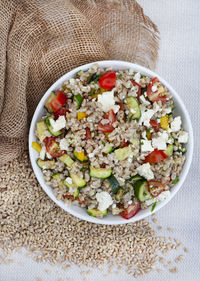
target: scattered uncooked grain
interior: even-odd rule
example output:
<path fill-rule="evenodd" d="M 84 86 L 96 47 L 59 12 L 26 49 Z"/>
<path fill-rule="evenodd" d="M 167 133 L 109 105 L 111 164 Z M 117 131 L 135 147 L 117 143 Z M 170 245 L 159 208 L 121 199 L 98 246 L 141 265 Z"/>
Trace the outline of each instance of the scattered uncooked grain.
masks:
<path fill-rule="evenodd" d="M 152 221 L 156 224 L 158 224 L 158 220 L 155 218 L 153 218 Z"/>
<path fill-rule="evenodd" d="M 188 253 L 189 250 L 185 247 L 183 248 L 184 252 Z"/>
<path fill-rule="evenodd" d="M 178 268 L 176 267 L 174 267 L 168 270 L 172 273 L 177 273 L 178 272 Z"/>
<path fill-rule="evenodd" d="M 158 258 L 158 252 L 163 251 L 167 252 L 182 243 L 177 240 L 173 240 L 170 244 L 168 238 L 164 237 L 157 237 L 150 223 L 144 220 L 138 222 L 120 226 L 95 225 L 78 219 L 65 212 L 51 201 L 39 185 L 32 171 L 27 153 L 24 153 L 22 157 L 7 164 L 0 167 L 0 181 L 2 186 L 6 187 L 6 191 L 0 192 L 0 196 L 1 212 L 0 217 L 1 221 L 0 244 L 5 253 L 4 258 L 9 254 L 15 250 L 19 251 L 22 246 L 26 248 L 35 255 L 37 261 L 46 261 L 53 265 L 59 262 L 64 270 L 70 267 L 69 263 L 94 267 L 101 269 L 104 264 L 110 264 L 109 271 L 113 271 L 114 264 L 119 270 L 126 266 L 129 273 L 136 277 L 147 273 L 154 269 L 158 259 L 162 264 L 165 260 L 162 258 Z M 176 272 L 176 269 L 170 268 L 171 272 Z M 67 281 L 73 281 L 70 277 Z M 50 271 L 45 270 L 47 274 Z M 20 261 L 18 264 L 23 265 Z"/>

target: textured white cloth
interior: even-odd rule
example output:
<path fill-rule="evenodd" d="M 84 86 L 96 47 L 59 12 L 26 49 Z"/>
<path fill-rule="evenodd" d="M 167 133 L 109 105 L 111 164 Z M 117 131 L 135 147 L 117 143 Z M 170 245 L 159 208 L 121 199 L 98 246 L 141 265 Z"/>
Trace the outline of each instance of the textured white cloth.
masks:
<path fill-rule="evenodd" d="M 158 26 L 160 31 L 161 41 L 158 65 L 156 71 L 174 87 L 182 98 L 189 111 L 193 124 L 195 143 L 192 167 L 181 190 L 169 204 L 158 212 L 156 216 L 160 223 L 164 228 L 159 234 L 175 237 L 182 241 L 189 251 L 185 259 L 181 264 L 177 264 L 178 272 L 173 274 L 166 269 L 161 273 L 154 271 L 140 279 L 144 281 L 167 280 L 186 281 L 190 280 L 195 281 L 200 280 L 200 202 L 200 155 L 199 151 L 200 129 L 200 77 L 200 19 L 199 15 L 200 9 L 200 0 L 171 0 L 167 1 L 155 0 L 150 1 L 146 0 L 138 0 L 139 4 L 144 7 L 144 11 Z M 35 278 L 40 277 L 42 281 L 56 281 L 62 277 L 64 281 L 71 277 L 73 281 L 83 280 L 84 276 L 80 275 L 80 269 L 73 267 L 70 271 L 65 272 L 59 267 L 36 263 L 24 255 L 20 254 L 15 254 L 12 258 L 16 261 L 8 265 L 0 265 L 0 281 L 27 281 L 38 280 Z M 99 270 L 95 270 L 90 275 L 86 276 L 88 281 L 93 280 L 97 281 L 104 280 L 126 281 L 133 280 L 133 276 L 123 273 L 104 276 Z M 171 253 L 166 260 L 172 260 L 179 254 L 183 253 L 182 247 L 179 252 Z M 172 227 L 176 230 L 171 234 L 167 231 L 167 227 Z M 51 271 L 48 275 L 44 269 L 48 269 Z"/>

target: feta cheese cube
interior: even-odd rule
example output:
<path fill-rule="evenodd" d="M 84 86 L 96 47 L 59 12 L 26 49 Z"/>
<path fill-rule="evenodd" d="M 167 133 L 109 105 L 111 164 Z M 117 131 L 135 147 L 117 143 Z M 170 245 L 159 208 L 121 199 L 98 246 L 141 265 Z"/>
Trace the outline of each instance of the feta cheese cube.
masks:
<path fill-rule="evenodd" d="M 154 150 L 151 144 L 151 140 L 149 140 L 141 139 L 141 152 L 152 152 Z"/>
<path fill-rule="evenodd" d="M 103 111 L 107 112 L 112 109 L 113 109 L 114 113 L 117 113 L 119 111 L 120 107 L 119 105 L 115 105 L 114 92 L 114 90 L 106 92 L 105 91 L 102 95 L 98 95 L 98 101 L 100 104 Z"/>
<path fill-rule="evenodd" d="M 140 97 L 140 101 L 145 105 L 150 105 L 150 102 L 146 100 L 144 96 L 142 94 Z"/>
<path fill-rule="evenodd" d="M 55 121 L 54 119 L 50 118 L 50 123 L 53 129 L 54 134 L 55 133 L 60 130 L 64 128 L 65 128 L 66 124 L 66 121 L 65 116 L 59 116 L 59 118 Z"/>
<path fill-rule="evenodd" d="M 104 211 L 109 208 L 109 205 L 110 207 L 113 203 L 113 202 L 112 198 L 108 192 L 103 191 L 103 192 L 98 193 L 96 194 L 96 198 L 98 202 L 98 209 L 103 212 Z"/>
<path fill-rule="evenodd" d="M 152 88 L 152 92 L 156 92 L 158 88 L 157 89 L 157 85 L 153 85 Z"/>
<path fill-rule="evenodd" d="M 153 138 L 152 141 L 152 145 L 153 147 L 158 149 L 161 150 L 165 150 L 166 148 L 166 139 L 161 136 L 162 137 Z"/>
<path fill-rule="evenodd" d="M 180 116 L 176 117 L 175 117 L 173 121 L 171 123 L 171 128 L 172 132 L 176 132 L 180 130 L 181 126 L 182 123 L 181 118 Z"/>
<path fill-rule="evenodd" d="M 152 117 L 155 113 L 155 111 L 151 109 L 146 109 L 143 111 L 142 109 L 142 113 L 139 121 L 139 123 L 141 126 L 143 122 L 144 126 L 149 127 L 150 127 L 150 123 L 149 122 Z"/>
<path fill-rule="evenodd" d="M 46 149 L 45 145 L 44 147 L 43 145 L 42 148 L 40 152 L 40 159 L 43 160 L 45 159 Z"/>
<path fill-rule="evenodd" d="M 151 167 L 149 163 L 145 163 L 147 164 L 144 164 L 138 167 L 136 170 L 139 175 L 147 179 L 148 180 L 150 180 L 154 178 L 154 174 L 151 169 Z"/>
<path fill-rule="evenodd" d="M 60 149 L 62 150 L 66 150 L 66 152 L 69 148 L 69 145 L 67 139 L 63 138 L 62 140 L 61 138 L 60 145 Z"/>
<path fill-rule="evenodd" d="M 155 198 L 151 198 L 151 199 L 145 201 L 145 203 L 148 207 L 149 206 L 156 202 L 161 202 L 163 201 L 171 195 L 169 194 L 171 194 L 169 190 L 168 191 L 164 191 L 159 195 Z"/>
<path fill-rule="evenodd" d="M 71 185 L 72 183 L 72 179 L 69 177 L 66 178 L 67 183 Z"/>
<path fill-rule="evenodd" d="M 135 82 L 138 83 L 140 82 L 141 74 L 139 72 L 135 74 L 133 78 L 134 78 Z"/>
<path fill-rule="evenodd" d="M 178 142 L 183 143 L 187 143 L 188 142 L 188 138 L 189 138 L 188 132 L 184 131 L 181 131 L 178 136 Z"/>

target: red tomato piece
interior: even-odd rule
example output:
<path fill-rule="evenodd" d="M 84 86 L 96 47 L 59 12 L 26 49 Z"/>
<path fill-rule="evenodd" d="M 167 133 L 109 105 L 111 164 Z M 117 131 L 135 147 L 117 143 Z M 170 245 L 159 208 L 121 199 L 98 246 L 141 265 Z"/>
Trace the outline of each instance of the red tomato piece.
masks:
<path fill-rule="evenodd" d="M 152 127 L 154 127 L 155 131 L 158 132 L 160 128 L 159 122 L 158 124 L 157 122 L 153 120 L 149 120 L 151 121 L 149 122 Z"/>
<path fill-rule="evenodd" d="M 128 206 L 125 210 L 120 213 L 120 216 L 124 218 L 125 219 L 129 219 L 136 215 L 140 209 L 141 208 L 141 204 L 139 203 L 135 204 L 132 204 Z"/>
<path fill-rule="evenodd" d="M 138 86 L 138 91 L 137 96 L 138 102 L 141 94 L 141 87 L 137 82 L 133 81 L 132 80 L 132 84 L 135 86 Z"/>
<path fill-rule="evenodd" d="M 65 108 L 61 107 L 58 111 L 54 112 L 54 116 L 56 120 L 61 116 L 66 116 L 66 113 L 70 111 L 69 110 Z"/>
<path fill-rule="evenodd" d="M 167 158 L 167 156 L 162 150 L 154 149 L 154 151 L 153 151 L 145 157 L 144 162 L 145 163 L 149 162 L 151 164 L 160 162 Z"/>
<path fill-rule="evenodd" d="M 129 141 L 122 140 L 120 147 L 121 148 L 127 147 L 129 145 Z"/>
<path fill-rule="evenodd" d="M 78 196 L 77 200 L 78 200 L 80 204 L 84 204 L 85 206 L 85 200 L 83 200 L 81 201 Z"/>
<path fill-rule="evenodd" d="M 164 183 L 163 183 L 159 181 L 148 181 L 148 186 L 149 192 L 150 192 L 152 197 L 156 197 L 161 194 L 164 190 L 164 187 L 170 182 Z"/>
<path fill-rule="evenodd" d="M 110 122 L 108 124 L 104 124 L 104 125 L 100 122 L 98 125 L 98 130 L 104 132 L 112 132 L 115 128 L 111 125 L 116 121 L 116 117 L 115 114 L 113 110 L 111 110 L 104 115 L 104 119 L 108 119 Z"/>
<path fill-rule="evenodd" d="M 66 105 L 67 100 L 67 96 L 62 92 L 59 90 L 56 91 L 56 96 L 54 97 L 50 103 L 51 107 L 54 112 L 58 111 L 65 103 Z"/>
<path fill-rule="evenodd" d="M 64 198 L 75 200 L 75 199 L 73 195 L 64 194 L 63 197 Z"/>
<path fill-rule="evenodd" d="M 99 81 L 100 87 L 107 90 L 111 90 L 115 85 L 116 81 L 116 75 L 115 71 L 109 71 L 105 72 L 100 78 Z"/>
<path fill-rule="evenodd" d="M 56 142 L 55 137 L 51 137 L 53 136 L 49 137 L 46 137 L 43 141 L 45 144 L 47 152 L 54 158 L 56 158 L 62 156 L 65 152 L 64 150 L 60 150 L 59 144 L 60 143 Z"/>
<path fill-rule="evenodd" d="M 150 101 L 155 102 L 159 101 L 166 102 L 167 100 L 167 99 L 166 95 L 161 94 L 163 93 L 158 93 L 158 91 L 153 92 L 152 89 L 152 88 L 155 83 L 159 83 L 159 81 L 157 77 L 153 78 L 151 82 L 148 84 L 147 91 L 147 95 Z"/>
<path fill-rule="evenodd" d="M 90 129 L 87 127 L 86 127 L 85 131 L 86 129 L 86 140 L 88 140 L 92 139 L 92 137 Z"/>
<path fill-rule="evenodd" d="M 124 111 L 124 106 L 123 102 L 119 102 L 116 104 L 120 106 L 120 109 L 118 109 Z"/>

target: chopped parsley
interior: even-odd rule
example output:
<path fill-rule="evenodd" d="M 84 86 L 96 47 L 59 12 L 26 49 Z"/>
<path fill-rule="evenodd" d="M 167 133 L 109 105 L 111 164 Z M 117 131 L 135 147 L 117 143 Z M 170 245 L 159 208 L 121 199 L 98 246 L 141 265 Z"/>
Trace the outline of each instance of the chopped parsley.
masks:
<path fill-rule="evenodd" d="M 120 79 L 122 79 L 122 74 L 119 74 L 118 79 L 122 80 Z"/>
<path fill-rule="evenodd" d="M 153 212 L 156 206 L 157 202 L 158 201 L 154 202 L 153 206 L 152 204 L 151 212 Z"/>
<path fill-rule="evenodd" d="M 172 181 L 172 184 L 175 184 L 179 182 L 179 178 L 178 177 Z"/>
<path fill-rule="evenodd" d="M 144 145 L 144 142 L 141 142 L 141 145 Z"/>

